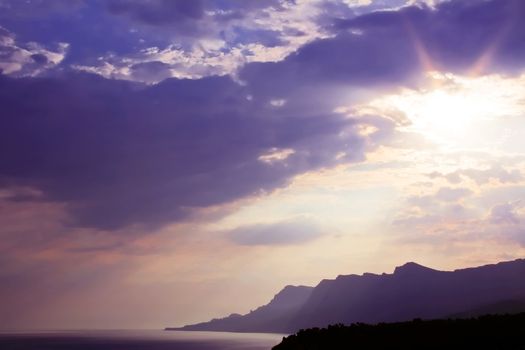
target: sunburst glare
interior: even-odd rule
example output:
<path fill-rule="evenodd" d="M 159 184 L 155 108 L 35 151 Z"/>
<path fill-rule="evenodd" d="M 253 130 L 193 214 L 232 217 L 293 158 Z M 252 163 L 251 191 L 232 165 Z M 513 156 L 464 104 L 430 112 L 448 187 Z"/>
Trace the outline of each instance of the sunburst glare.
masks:
<path fill-rule="evenodd" d="M 425 88 L 420 90 L 404 89 L 401 93 L 385 96 L 371 102 L 369 105 L 377 109 L 401 112 L 407 119 L 402 129 L 423 134 L 426 139 L 447 147 L 461 147 L 474 144 L 481 146 L 483 141 L 480 137 L 483 133 L 483 128 L 488 128 L 494 120 L 521 114 L 523 109 L 523 103 L 522 99 L 525 94 L 524 77 L 510 79 L 495 75 L 473 78 L 454 75 L 450 73 L 432 72 L 428 74 L 429 82 Z"/>

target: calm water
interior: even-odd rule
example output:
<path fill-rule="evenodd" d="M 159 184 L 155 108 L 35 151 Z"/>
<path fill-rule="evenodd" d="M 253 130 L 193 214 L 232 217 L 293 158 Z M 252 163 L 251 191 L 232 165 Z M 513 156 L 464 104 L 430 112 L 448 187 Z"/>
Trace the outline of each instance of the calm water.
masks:
<path fill-rule="evenodd" d="M 278 334 L 202 332 L 163 331 L 159 330 L 149 331 L 139 331 L 123 330 L 121 331 L 63 331 L 57 332 L 51 331 L 27 333 L 0 333 L 0 349 L 5 350 L 89 350 L 93 349 L 114 350 L 224 350 L 228 349 L 239 350 L 267 350 L 281 341 L 283 336 Z"/>

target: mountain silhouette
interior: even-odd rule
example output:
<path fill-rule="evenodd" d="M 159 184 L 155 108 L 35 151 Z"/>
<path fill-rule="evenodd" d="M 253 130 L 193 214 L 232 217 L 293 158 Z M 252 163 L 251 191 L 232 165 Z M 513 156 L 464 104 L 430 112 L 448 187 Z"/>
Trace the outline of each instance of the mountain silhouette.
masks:
<path fill-rule="evenodd" d="M 525 304 L 525 259 L 451 271 L 439 271 L 411 262 L 395 268 L 392 274 L 341 275 L 331 280 L 323 280 L 315 287 L 301 287 L 288 286 L 275 296 L 270 303 L 244 315 L 231 315 L 225 318 L 179 328 L 185 330 L 227 331 L 240 332 L 273 332 L 292 333 L 300 329 L 326 326 L 330 324 L 363 322 L 368 323 L 409 321 L 416 318 L 431 319 L 451 317 L 468 317 L 481 314 L 486 311 L 493 313 L 503 312 L 522 311 Z"/>
<path fill-rule="evenodd" d="M 309 297 L 314 288 L 305 286 L 293 286 L 289 285 L 283 289 L 266 305 L 260 307 L 245 315 L 233 314 L 227 317 L 219 319 L 214 319 L 208 322 L 185 326 L 180 328 L 165 328 L 169 330 L 213 331 L 248 332 L 274 332 L 278 333 L 287 328 L 290 323 L 292 318 L 304 304 Z"/>

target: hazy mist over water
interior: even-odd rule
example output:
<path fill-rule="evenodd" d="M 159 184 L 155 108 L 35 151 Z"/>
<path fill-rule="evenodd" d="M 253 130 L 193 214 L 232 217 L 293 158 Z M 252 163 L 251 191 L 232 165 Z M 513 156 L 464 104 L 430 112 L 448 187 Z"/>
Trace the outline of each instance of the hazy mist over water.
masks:
<path fill-rule="evenodd" d="M 284 335 L 278 334 L 203 332 L 165 331 L 157 330 L 113 330 L 111 331 L 59 331 L 23 332 L 0 333 L 0 349 L 5 350 L 89 350 L 93 349 L 116 350 L 223 350 L 229 349 L 250 350 L 267 350 L 281 341 Z"/>

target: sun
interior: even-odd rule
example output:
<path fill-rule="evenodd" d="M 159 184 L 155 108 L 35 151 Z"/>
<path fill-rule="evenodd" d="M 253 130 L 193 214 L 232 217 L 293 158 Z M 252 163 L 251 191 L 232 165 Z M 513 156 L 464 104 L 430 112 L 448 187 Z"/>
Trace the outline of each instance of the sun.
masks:
<path fill-rule="evenodd" d="M 450 140 L 463 136 L 474 126 L 477 119 L 486 118 L 486 111 L 479 102 L 481 98 L 465 91 L 448 91 L 448 89 L 437 89 L 407 98 L 406 101 L 400 101 L 400 107 L 405 110 L 409 116 L 411 121 L 411 125 L 408 129 L 424 132 L 438 141 Z"/>
<path fill-rule="evenodd" d="M 507 79 L 496 75 L 474 78 L 463 77 L 447 73 L 431 72 L 428 76 L 428 83 L 423 89 L 406 89 L 399 93 L 381 97 L 371 102 L 372 106 L 381 111 L 397 111 L 405 117 L 405 121 L 400 129 L 421 134 L 428 140 L 443 146 L 454 147 L 460 147 L 482 142 L 483 129 L 488 127 L 496 120 L 511 115 L 521 114 L 523 110 L 521 102 L 525 91 L 515 80 Z"/>

